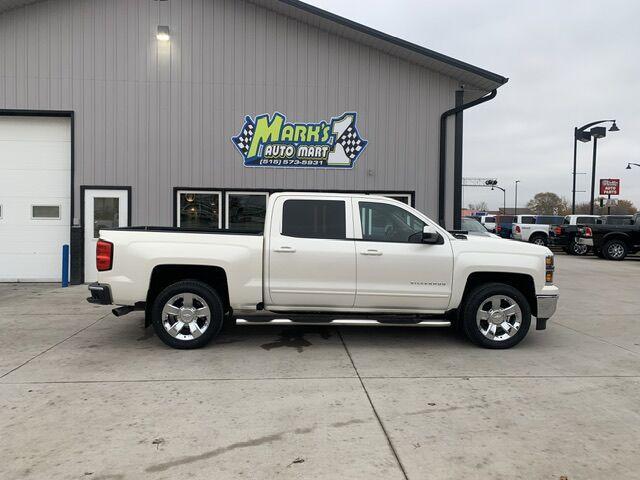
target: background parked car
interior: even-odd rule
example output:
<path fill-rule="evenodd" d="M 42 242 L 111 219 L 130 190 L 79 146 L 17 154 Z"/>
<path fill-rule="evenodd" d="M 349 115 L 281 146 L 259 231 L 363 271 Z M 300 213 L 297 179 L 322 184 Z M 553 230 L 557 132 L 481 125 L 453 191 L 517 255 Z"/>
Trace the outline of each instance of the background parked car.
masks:
<path fill-rule="evenodd" d="M 496 217 L 493 215 L 482 215 L 479 220 L 482 225 L 491 233 L 495 233 L 496 227 Z"/>
<path fill-rule="evenodd" d="M 577 237 L 578 229 L 582 226 L 600 224 L 604 223 L 603 217 L 596 215 L 566 215 L 561 225 L 556 226 L 550 230 L 549 241 L 550 246 L 556 246 L 560 247 L 567 253 L 571 255 L 585 255 L 590 251 L 590 247 L 577 242 Z"/>
<path fill-rule="evenodd" d="M 553 228 L 556 225 L 562 224 L 564 217 L 552 215 L 538 215 L 534 217 L 534 223 L 529 223 L 530 219 L 525 217 L 526 222 L 522 223 L 514 223 L 513 226 L 512 238 L 518 240 L 545 246 L 549 244 L 549 233 Z"/>
<path fill-rule="evenodd" d="M 462 230 L 467 231 L 469 235 L 490 237 L 501 238 L 494 234 L 489 232 L 486 227 L 482 225 L 479 221 L 472 217 L 462 217 Z"/>
<path fill-rule="evenodd" d="M 602 258 L 619 261 L 624 259 L 630 253 L 635 253 L 640 251 L 640 213 L 635 215 L 630 219 L 608 218 L 607 220 L 615 223 L 597 224 L 589 226 L 580 227 L 577 234 L 579 243 L 593 248 L 595 254 Z M 625 223 L 622 224 L 618 223 L 620 220 Z"/>
<path fill-rule="evenodd" d="M 496 215 L 496 234 L 503 238 L 512 238 L 512 228 L 514 223 L 518 223 L 535 224 L 535 216 L 528 214 L 526 215 Z"/>

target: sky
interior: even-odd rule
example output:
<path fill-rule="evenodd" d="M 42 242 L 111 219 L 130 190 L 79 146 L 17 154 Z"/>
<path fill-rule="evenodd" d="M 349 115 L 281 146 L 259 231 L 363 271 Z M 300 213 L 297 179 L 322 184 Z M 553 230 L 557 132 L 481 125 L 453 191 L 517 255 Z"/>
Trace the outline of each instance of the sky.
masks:
<path fill-rule="evenodd" d="M 640 2 L 633 0 L 583 1 L 443 0 L 305 0 L 311 4 L 392 35 L 508 77 L 510 82 L 500 87 L 496 99 L 466 111 L 464 118 L 464 177 L 495 177 L 507 192 L 507 206 L 512 208 L 514 201 L 514 181 L 518 178 L 518 205 L 523 206 L 539 191 L 552 191 L 570 200 L 573 153 L 573 129 L 595 120 L 616 119 L 621 131 L 609 133 L 598 142 L 596 189 L 599 178 L 621 178 L 621 198 L 631 200 L 640 209 L 640 167 L 625 168 L 628 162 L 640 162 Z M 577 176 L 577 202 L 589 201 L 593 142 L 578 144 L 578 172 L 585 173 Z M 503 205 L 502 191 L 467 186 L 464 190 L 463 205 L 484 201 L 494 210 Z"/>

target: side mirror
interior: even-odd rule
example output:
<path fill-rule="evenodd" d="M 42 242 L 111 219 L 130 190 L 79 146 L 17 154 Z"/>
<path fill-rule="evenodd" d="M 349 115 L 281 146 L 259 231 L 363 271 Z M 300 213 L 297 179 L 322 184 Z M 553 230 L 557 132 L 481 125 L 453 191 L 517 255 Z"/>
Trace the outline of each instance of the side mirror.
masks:
<path fill-rule="evenodd" d="M 422 243 L 427 244 L 437 244 L 440 240 L 440 235 L 434 227 L 430 225 L 425 225 L 423 229 L 422 236 Z"/>

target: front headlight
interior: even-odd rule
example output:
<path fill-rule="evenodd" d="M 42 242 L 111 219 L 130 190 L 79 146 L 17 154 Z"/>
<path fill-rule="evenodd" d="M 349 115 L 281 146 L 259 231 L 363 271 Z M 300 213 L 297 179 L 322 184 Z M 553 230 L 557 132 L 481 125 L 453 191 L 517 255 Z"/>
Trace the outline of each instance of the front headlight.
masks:
<path fill-rule="evenodd" d="M 553 284 L 553 279 L 555 267 L 554 264 L 554 256 L 552 255 L 548 255 L 550 256 L 546 256 L 545 263 L 546 270 L 545 275 L 545 280 L 546 284 Z"/>

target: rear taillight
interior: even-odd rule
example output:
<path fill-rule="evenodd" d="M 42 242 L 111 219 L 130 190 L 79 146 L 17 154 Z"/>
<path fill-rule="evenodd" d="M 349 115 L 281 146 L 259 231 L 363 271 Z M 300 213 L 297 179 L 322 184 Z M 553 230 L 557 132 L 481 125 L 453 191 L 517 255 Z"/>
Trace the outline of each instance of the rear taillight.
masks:
<path fill-rule="evenodd" d="M 521 230 L 520 226 L 516 225 L 515 230 L 516 233 L 521 233 Z"/>
<path fill-rule="evenodd" d="M 497 225 L 496 228 L 496 232 L 500 232 L 502 229 L 503 228 L 499 225 Z"/>
<path fill-rule="evenodd" d="M 584 236 L 587 237 L 592 237 L 592 229 L 590 227 L 586 227 L 584 230 Z"/>
<path fill-rule="evenodd" d="M 559 227 L 555 227 L 554 231 L 556 235 L 561 235 L 562 233 L 562 227 L 558 226 Z"/>
<path fill-rule="evenodd" d="M 113 244 L 107 241 L 99 239 L 97 243 L 96 250 L 96 266 L 98 271 L 106 271 L 112 269 L 113 257 Z"/>

